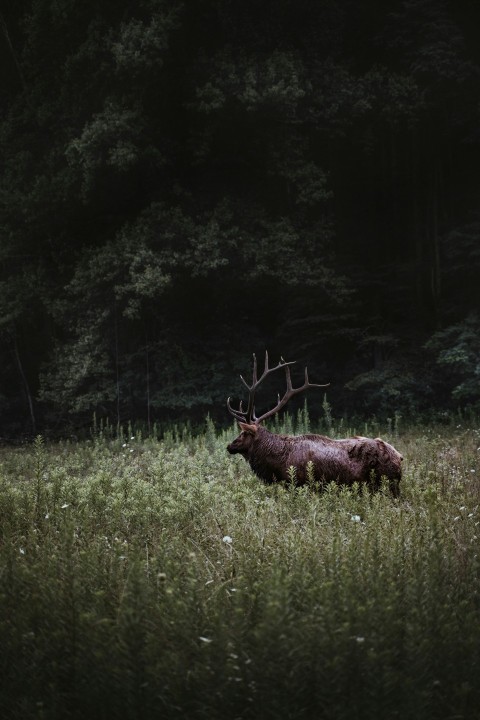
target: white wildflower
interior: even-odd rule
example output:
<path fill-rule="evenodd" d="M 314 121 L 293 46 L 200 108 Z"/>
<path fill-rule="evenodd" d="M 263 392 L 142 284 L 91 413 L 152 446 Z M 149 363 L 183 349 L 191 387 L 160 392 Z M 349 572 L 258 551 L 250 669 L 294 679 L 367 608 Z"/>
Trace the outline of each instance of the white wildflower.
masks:
<path fill-rule="evenodd" d="M 355 522 L 361 522 L 361 517 L 358 515 L 352 515 L 351 518 L 352 521 Z"/>
<path fill-rule="evenodd" d="M 224 543 L 229 544 L 229 545 L 233 543 L 233 542 L 232 538 L 228 535 L 225 535 L 222 540 L 223 540 Z"/>

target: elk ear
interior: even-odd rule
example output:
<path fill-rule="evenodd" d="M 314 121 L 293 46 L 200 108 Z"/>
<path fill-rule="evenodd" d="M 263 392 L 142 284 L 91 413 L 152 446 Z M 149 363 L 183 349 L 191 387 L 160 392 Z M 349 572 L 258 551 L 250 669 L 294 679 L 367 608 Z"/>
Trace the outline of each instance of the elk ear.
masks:
<path fill-rule="evenodd" d="M 253 424 L 249 424 L 241 422 L 239 422 L 239 427 L 240 425 L 241 430 L 252 435 L 255 435 L 257 431 L 258 427 L 257 425 Z"/>

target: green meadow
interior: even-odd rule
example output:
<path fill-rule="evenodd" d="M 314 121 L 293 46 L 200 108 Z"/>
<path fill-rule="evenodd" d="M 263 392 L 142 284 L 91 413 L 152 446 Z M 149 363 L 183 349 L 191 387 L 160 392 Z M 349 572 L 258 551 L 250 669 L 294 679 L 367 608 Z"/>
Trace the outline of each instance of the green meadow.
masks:
<path fill-rule="evenodd" d="M 217 432 L 209 420 L 203 433 L 194 436 L 185 427 L 168 432 L 162 439 L 145 439 L 130 432 L 116 438 L 98 429 L 89 441 L 48 443 L 39 438 L 29 446 L 0 448 L 0 718 L 23 720 L 76 718 L 146 720 L 346 719 L 455 719 L 480 718 L 480 431 L 477 423 L 459 420 L 458 426 L 405 428 L 357 427 L 357 433 L 383 436 L 405 456 L 400 498 L 329 485 L 321 494 L 313 487 L 263 486 L 242 458 L 228 456 L 224 447 L 235 436 L 235 429 Z"/>

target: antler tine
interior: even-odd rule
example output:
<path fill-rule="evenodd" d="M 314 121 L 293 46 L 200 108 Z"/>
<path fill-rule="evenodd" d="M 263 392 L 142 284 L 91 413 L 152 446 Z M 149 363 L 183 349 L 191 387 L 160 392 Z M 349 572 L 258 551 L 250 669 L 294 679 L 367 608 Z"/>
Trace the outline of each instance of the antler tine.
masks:
<path fill-rule="evenodd" d="M 240 410 L 237 411 L 232 408 L 227 400 L 227 406 L 232 415 L 238 420 L 249 423 L 253 421 L 255 423 L 255 413 L 254 402 L 255 392 L 263 377 L 258 380 L 256 353 L 253 353 L 253 364 L 252 383 L 250 386 L 242 375 L 240 375 L 240 379 L 249 392 L 247 410 L 243 411 L 242 403 L 240 403 Z M 266 351 L 266 360 L 265 358 L 266 368 L 268 368 L 268 354 Z"/>
<path fill-rule="evenodd" d="M 258 385 L 257 372 L 257 362 L 256 355 L 257 354 L 253 353 L 253 366 L 252 383 L 251 387 L 247 386 L 249 393 L 247 413 L 248 423 L 255 422 L 255 392 Z"/>
<path fill-rule="evenodd" d="M 305 380 L 303 385 L 295 389 L 292 384 L 289 365 L 293 364 L 292 362 L 288 363 L 284 362 L 275 368 L 284 367 L 285 371 L 287 388 L 282 400 L 278 394 L 278 402 L 276 406 L 262 415 L 261 417 L 254 419 L 257 424 L 277 413 L 289 400 L 293 396 L 303 391 L 312 387 L 328 387 L 330 383 L 322 384 L 310 383 L 308 377 L 308 371 L 306 366 L 305 369 Z"/>
<path fill-rule="evenodd" d="M 290 368 L 287 366 L 285 366 L 286 381 L 287 387 L 287 392 L 292 392 L 293 388 L 291 378 Z"/>
<path fill-rule="evenodd" d="M 242 402 L 240 402 L 240 405 L 238 410 L 236 410 L 231 406 L 230 401 L 230 397 L 228 397 L 227 402 L 227 408 L 234 418 L 240 421 L 245 422 L 247 417 L 245 412 L 243 410 Z"/>
<path fill-rule="evenodd" d="M 253 355 L 253 367 L 252 384 L 250 387 L 242 376 L 240 376 L 249 393 L 248 406 L 247 410 L 245 414 L 246 418 L 246 422 L 258 423 L 255 412 L 255 394 L 257 389 L 263 381 L 269 374 L 286 365 L 293 364 L 293 362 L 287 363 L 282 358 L 278 365 L 272 368 L 269 367 L 269 357 L 267 349 L 265 352 L 264 369 L 260 377 L 258 377 L 257 359 L 255 353 Z"/>
<path fill-rule="evenodd" d="M 251 420 L 258 425 L 259 420 L 256 416 L 255 411 L 255 406 L 254 402 L 256 390 L 266 377 L 273 372 L 281 368 L 285 367 L 287 372 L 290 369 L 285 366 L 294 365 L 296 361 L 285 361 L 283 357 L 281 357 L 279 363 L 273 367 L 269 367 L 269 361 L 268 350 L 265 353 L 264 369 L 262 375 L 257 379 L 256 371 L 254 377 L 255 377 L 254 382 L 249 390 L 252 396 Z"/>
<path fill-rule="evenodd" d="M 307 367 L 305 370 L 305 382 L 300 388 L 294 388 L 292 384 L 290 369 L 290 365 L 295 364 L 295 361 L 286 361 L 281 357 L 279 363 L 273 367 L 269 367 L 269 363 L 268 350 L 265 354 L 264 370 L 259 378 L 258 376 L 257 361 L 255 353 L 253 356 L 253 366 L 252 383 L 250 386 L 241 374 L 240 379 L 248 391 L 248 405 L 245 412 L 241 401 L 238 410 L 232 408 L 229 397 L 227 401 L 227 407 L 230 413 L 239 421 L 258 424 L 263 420 L 279 411 L 288 401 L 292 396 L 310 387 L 327 387 L 328 384 L 321 385 L 310 383 L 308 379 Z M 259 418 L 256 417 L 255 410 L 255 394 L 258 387 L 268 375 L 282 368 L 285 370 L 286 382 L 287 388 L 282 400 L 278 394 L 278 401 L 276 407 L 266 413 Z"/>
<path fill-rule="evenodd" d="M 295 364 L 296 361 L 291 361 L 287 362 L 282 357 L 277 365 L 272 368 L 268 367 L 268 352 L 266 352 L 265 365 L 264 371 L 261 376 L 256 383 L 256 387 L 271 373 L 281 368 L 291 365 Z"/>
<path fill-rule="evenodd" d="M 257 383 L 257 362 L 255 353 L 253 353 L 253 367 L 252 384 L 250 387 L 248 384 L 245 380 L 241 374 L 240 377 L 242 381 L 246 388 L 250 391 Z"/>

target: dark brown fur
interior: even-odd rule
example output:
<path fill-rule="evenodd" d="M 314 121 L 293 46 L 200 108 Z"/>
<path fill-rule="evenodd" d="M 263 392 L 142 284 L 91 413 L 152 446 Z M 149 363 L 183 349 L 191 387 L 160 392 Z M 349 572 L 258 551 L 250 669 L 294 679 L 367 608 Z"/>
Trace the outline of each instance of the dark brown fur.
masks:
<path fill-rule="evenodd" d="M 288 469 L 293 466 L 297 485 L 304 485 L 307 480 L 307 463 L 312 462 L 315 481 L 321 483 L 335 482 L 342 485 L 351 485 L 355 482 L 362 484 L 369 484 L 374 490 L 380 488 L 382 476 L 388 479 L 391 492 L 396 497 L 399 493 L 402 456 L 389 444 L 378 438 L 355 437 L 346 439 L 335 440 L 321 435 L 308 435 L 294 436 L 274 434 L 259 425 L 240 423 L 242 432 L 226 449 L 232 454 L 238 453 L 244 456 L 257 476 L 267 483 L 285 482 L 289 480 Z"/>

